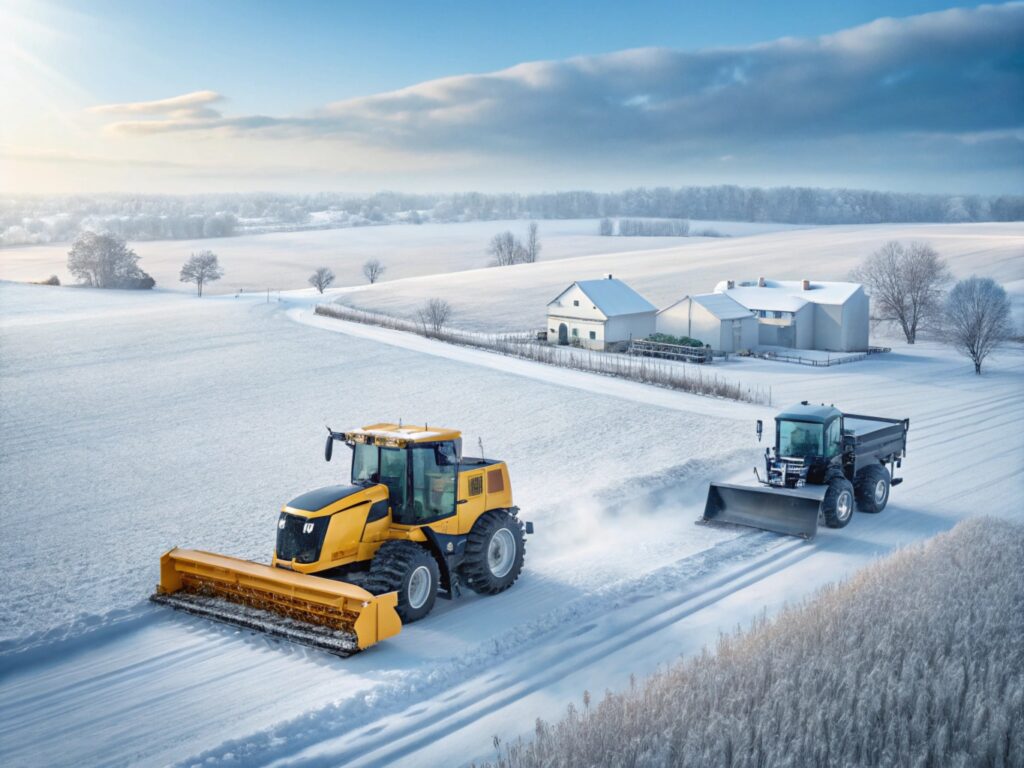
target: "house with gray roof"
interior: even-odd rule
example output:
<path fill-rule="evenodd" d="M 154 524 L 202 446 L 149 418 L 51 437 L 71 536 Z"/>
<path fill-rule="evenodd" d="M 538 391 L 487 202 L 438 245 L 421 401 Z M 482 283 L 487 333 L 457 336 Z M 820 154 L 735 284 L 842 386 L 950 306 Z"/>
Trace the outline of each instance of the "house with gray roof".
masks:
<path fill-rule="evenodd" d="M 716 351 L 735 352 L 754 349 L 759 345 L 759 329 L 757 319 L 751 310 L 743 306 L 729 296 L 719 293 L 706 293 L 689 295 L 658 312 L 656 319 L 656 332 L 679 337 L 689 337 L 699 340 Z"/>
<path fill-rule="evenodd" d="M 754 313 L 758 322 L 758 345 L 847 352 L 867 350 L 869 342 L 869 299 L 861 284 L 848 282 L 779 281 L 762 278 L 755 281 L 721 281 L 715 288 L 715 293 L 728 297 Z"/>
<path fill-rule="evenodd" d="M 609 274 L 602 279 L 576 281 L 547 304 L 548 330 L 547 338 L 550 343 L 563 345 L 572 344 L 596 350 L 619 350 L 627 346 L 631 339 L 644 339 L 655 332 L 656 307 L 625 283 Z"/>

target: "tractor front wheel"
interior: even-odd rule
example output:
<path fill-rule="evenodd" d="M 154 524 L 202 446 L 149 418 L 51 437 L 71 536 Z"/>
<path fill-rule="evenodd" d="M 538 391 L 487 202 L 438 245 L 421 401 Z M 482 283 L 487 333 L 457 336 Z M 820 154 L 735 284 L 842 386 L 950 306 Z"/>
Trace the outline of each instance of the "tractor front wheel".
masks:
<path fill-rule="evenodd" d="M 889 496 L 891 477 L 887 469 L 879 464 L 872 464 L 860 470 L 855 479 L 855 486 L 857 507 L 861 512 L 874 513 L 881 512 L 887 504 Z"/>
<path fill-rule="evenodd" d="M 398 592 L 397 612 L 403 624 L 414 622 L 429 614 L 435 603 L 439 580 L 439 569 L 437 561 L 424 547 L 410 541 L 388 541 L 381 545 L 372 561 L 366 584 L 367 590 L 376 595 L 392 592 Z"/>
<path fill-rule="evenodd" d="M 491 510 L 480 516 L 469 533 L 462 568 L 463 579 L 469 588 L 480 594 L 493 595 L 508 589 L 517 579 L 523 567 L 525 551 L 525 537 L 523 523 L 506 510 Z"/>
<path fill-rule="evenodd" d="M 827 491 L 822 504 L 822 509 L 826 525 L 832 528 L 843 528 L 848 524 L 853 515 L 854 507 L 854 487 L 845 477 L 835 477 L 830 480 Z"/>

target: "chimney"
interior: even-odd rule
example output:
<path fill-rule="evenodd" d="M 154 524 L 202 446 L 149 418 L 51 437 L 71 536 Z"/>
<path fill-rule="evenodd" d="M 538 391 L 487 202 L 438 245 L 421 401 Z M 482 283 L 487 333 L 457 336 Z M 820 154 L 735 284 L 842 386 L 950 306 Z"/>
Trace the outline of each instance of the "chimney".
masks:
<path fill-rule="evenodd" d="M 758 287 L 765 287 L 766 282 L 764 277 L 759 277 L 757 283 Z"/>
<path fill-rule="evenodd" d="M 609 274 L 606 274 L 606 279 L 611 280 L 613 279 L 613 275 L 611 273 L 607 273 Z"/>
<path fill-rule="evenodd" d="M 731 290 L 735 288 L 735 281 L 733 280 L 728 280 L 727 283 L 727 290 Z"/>
<path fill-rule="evenodd" d="M 803 279 L 802 282 L 802 291 L 806 291 L 810 290 L 811 284 L 810 286 L 810 281 L 807 279 Z"/>

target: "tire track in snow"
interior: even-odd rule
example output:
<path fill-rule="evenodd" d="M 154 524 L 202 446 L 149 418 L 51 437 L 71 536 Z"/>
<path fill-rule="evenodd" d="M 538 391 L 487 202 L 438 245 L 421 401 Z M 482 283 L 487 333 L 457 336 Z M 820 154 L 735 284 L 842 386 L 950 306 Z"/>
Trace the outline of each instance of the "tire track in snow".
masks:
<path fill-rule="evenodd" d="M 537 672 L 516 684 L 538 679 L 548 670 L 559 669 L 569 660 L 580 658 L 585 651 L 606 646 L 611 639 L 599 634 L 589 637 L 579 629 L 606 622 L 608 616 L 630 612 L 630 626 L 655 623 L 673 607 L 698 600 L 710 590 L 735 591 L 746 584 L 746 575 L 767 568 L 774 570 L 786 566 L 777 562 L 788 555 L 813 551 L 815 545 L 765 532 L 747 531 L 734 538 L 689 556 L 630 581 L 611 584 L 600 591 L 585 596 L 526 625 L 501 648 L 499 657 L 502 667 L 529 654 Z M 356 725 L 346 715 L 353 702 L 344 702 L 345 709 L 329 708 L 305 715 L 297 722 L 276 727 L 272 733 L 257 734 L 245 739 L 235 740 L 179 763 L 184 766 L 222 759 L 229 753 L 246 763 L 263 764 L 278 758 L 292 765 L 297 751 L 337 739 L 346 740 L 372 737 L 372 742 L 355 751 L 361 754 L 377 747 L 382 737 L 377 736 L 392 723 L 399 722 L 398 734 L 409 734 L 411 728 L 426 728 L 439 716 L 417 717 L 410 711 L 436 700 L 453 703 L 445 711 L 454 714 L 509 688 L 505 674 L 479 681 L 495 673 L 491 662 L 498 653 L 488 642 L 481 644 L 482 659 L 465 661 L 472 672 L 440 690 L 433 688 L 426 696 L 419 692 L 389 696 L 397 706 L 375 706 L 372 720 Z M 332 756 L 327 764 L 341 764 L 357 757 L 346 748 L 343 755 Z M 699 586 L 679 594 L 679 583 L 699 582 Z M 621 638 L 635 637 L 630 629 L 616 635 Z M 676 597 L 666 603 L 662 596 L 674 593 Z M 472 691 L 459 694 L 460 690 L 472 686 Z"/>
<path fill-rule="evenodd" d="M 296 766 L 343 765 L 387 765 L 398 759 L 522 698 L 545 688 L 656 632 L 679 622 L 811 556 L 816 548 L 812 542 L 779 543 L 766 554 L 728 574 L 686 592 L 667 602 L 658 601 L 637 617 L 631 616 L 630 628 L 611 636 L 599 636 L 589 642 L 573 642 L 570 654 L 562 645 L 546 647 L 543 655 L 553 662 L 545 665 L 543 658 L 537 660 L 536 673 L 519 678 L 510 686 L 502 676 L 477 688 L 472 696 L 458 698 L 427 717 L 419 718 L 420 712 L 412 711 L 398 723 L 394 723 L 382 730 L 367 729 L 362 735 L 373 740 L 366 745 L 334 750 L 318 748 L 313 756 L 292 755 L 281 762 Z M 569 642 L 583 636 L 579 631 L 567 633 Z M 397 732 L 390 741 L 386 732 L 392 729 Z M 378 747 L 381 741 L 389 742 L 384 748 Z"/>

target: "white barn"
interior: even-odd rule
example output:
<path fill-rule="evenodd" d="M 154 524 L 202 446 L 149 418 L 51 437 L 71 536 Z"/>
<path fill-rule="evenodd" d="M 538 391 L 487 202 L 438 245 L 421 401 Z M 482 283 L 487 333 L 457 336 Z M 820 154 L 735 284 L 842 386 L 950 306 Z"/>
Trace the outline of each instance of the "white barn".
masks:
<path fill-rule="evenodd" d="M 722 281 L 715 288 L 715 292 L 727 296 L 753 312 L 759 323 L 758 343 L 762 345 L 829 351 L 864 351 L 869 346 L 869 299 L 861 284 L 846 282 L 780 281 L 760 279 L 746 282 Z"/>
<path fill-rule="evenodd" d="M 725 294 L 719 293 L 689 295 L 660 311 L 656 318 L 656 332 L 679 337 L 684 336 L 696 339 L 715 350 L 729 352 L 755 349 L 759 343 L 759 333 L 758 322 L 752 311 Z"/>
<path fill-rule="evenodd" d="M 555 344 L 575 344 L 595 350 L 615 350 L 623 348 L 632 338 L 643 339 L 655 332 L 656 307 L 625 283 L 609 274 L 604 279 L 577 281 L 563 291 L 547 305 L 548 327 L 548 342 Z"/>

